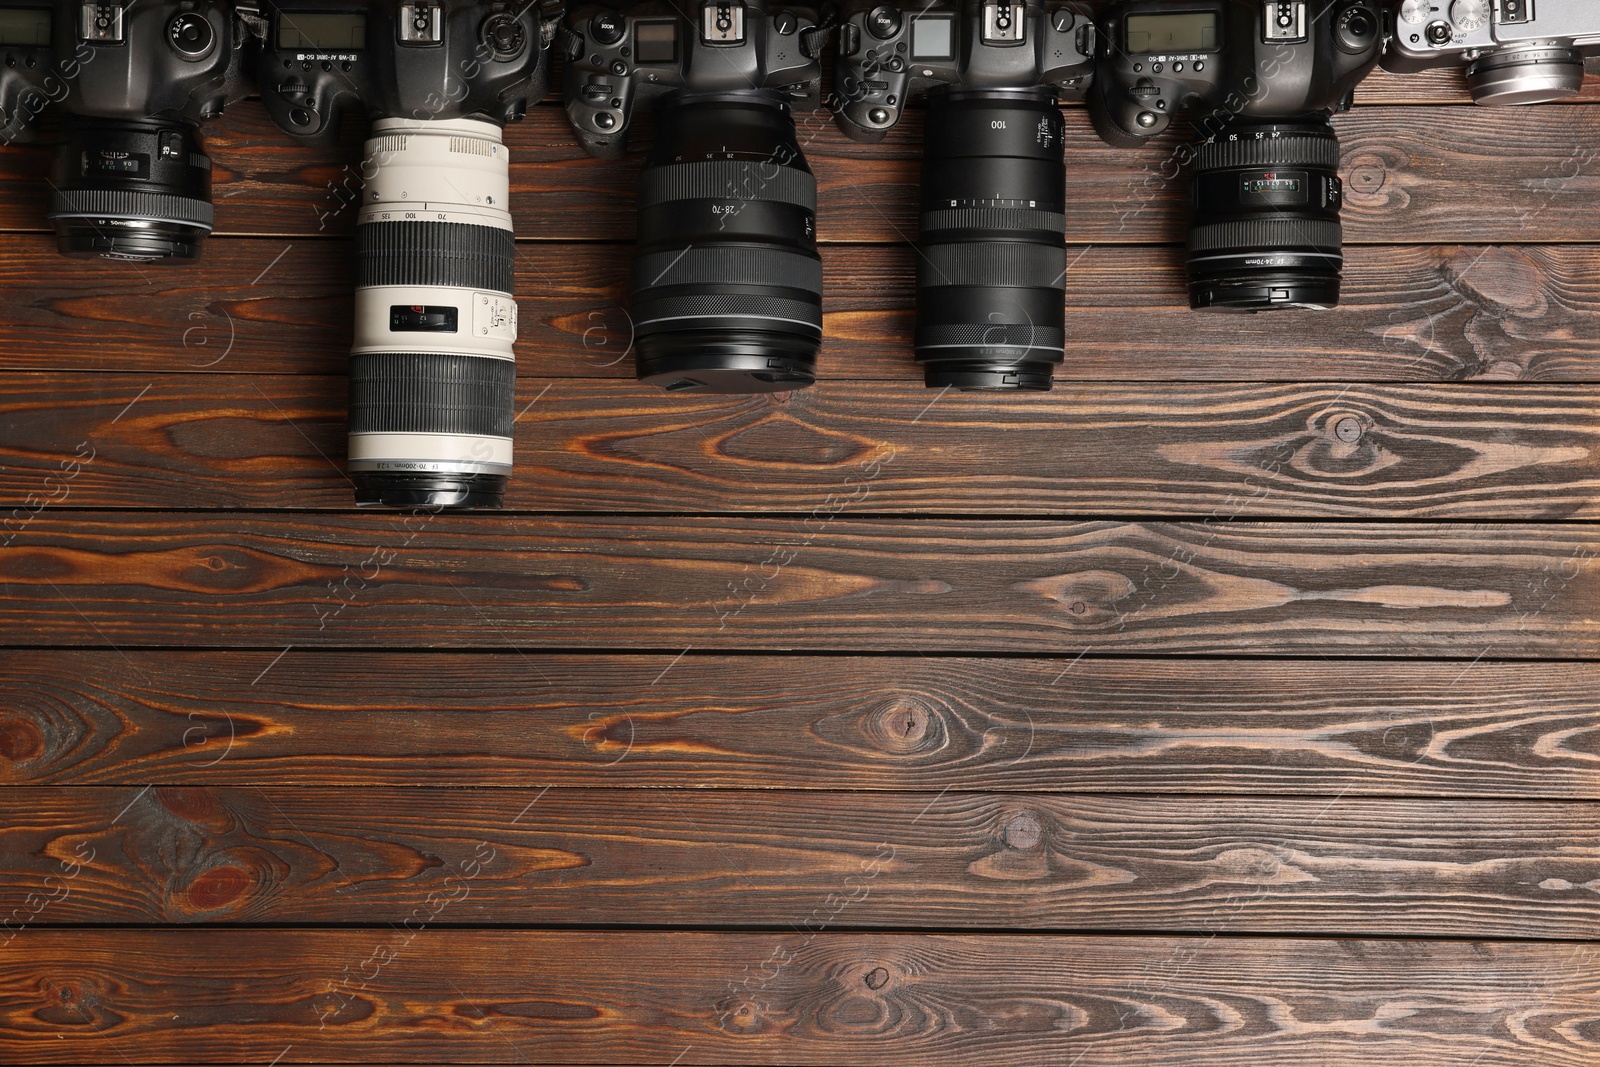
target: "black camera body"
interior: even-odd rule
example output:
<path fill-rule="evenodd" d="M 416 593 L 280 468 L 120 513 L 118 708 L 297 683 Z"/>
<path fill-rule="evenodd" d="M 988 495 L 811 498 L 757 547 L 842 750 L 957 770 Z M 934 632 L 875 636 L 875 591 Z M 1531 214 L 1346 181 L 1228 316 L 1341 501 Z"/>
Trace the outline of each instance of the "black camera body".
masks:
<path fill-rule="evenodd" d="M 763 0 L 722 3 L 679 3 L 674 0 L 645 0 L 630 4 L 586 4 L 572 8 L 557 39 L 564 56 L 565 99 L 569 118 L 581 146 L 593 157 L 613 159 L 624 155 L 633 114 L 638 103 L 652 104 L 673 93 L 711 94 L 769 90 L 790 101 L 817 106 L 820 102 L 820 52 L 825 46 L 825 33 L 819 30 L 816 10 L 808 5 L 772 5 Z"/>
<path fill-rule="evenodd" d="M 1204 0 L 1176 5 L 1167 0 L 1122 0 L 1103 9 L 1100 55 L 1088 101 L 1097 132 L 1114 147 L 1136 147 L 1165 130 L 1178 110 L 1212 109 L 1199 122 L 1205 135 L 1236 121 L 1276 122 L 1330 114 L 1347 106 L 1352 89 L 1377 64 L 1382 52 L 1381 15 L 1374 0 Z"/>
<path fill-rule="evenodd" d="M 56 160 L 49 211 L 63 254 L 140 261 L 194 258 L 214 219 L 210 197 L 210 164 L 195 135 L 199 124 L 247 94 L 251 31 L 235 5 L 204 0 L 156 0 L 109 4 L 0 0 L 0 143 L 31 140 L 38 115 L 52 103 L 66 114 L 66 138 Z"/>
<path fill-rule="evenodd" d="M 1101 11 L 1101 52 L 1087 104 L 1099 136 L 1116 147 L 1134 147 L 1166 129 L 1177 111 L 1188 109 L 1203 139 L 1194 150 L 1187 266 L 1191 307 L 1253 312 L 1285 308 L 1324 309 L 1338 304 L 1342 266 L 1340 151 L 1330 115 L 1349 106 L 1355 85 L 1378 63 L 1383 45 L 1381 14 L 1374 0 L 1199 0 L 1179 5 L 1153 0 L 1119 0 Z"/>
<path fill-rule="evenodd" d="M 1096 28 L 1084 4 L 1027 0 L 975 2 L 892 3 L 852 0 L 841 8 L 834 109 L 841 129 L 855 141 L 878 142 L 895 126 L 909 101 L 925 98 L 930 90 L 943 86 L 982 89 L 1054 88 L 1058 99 L 1081 99 L 1093 75 Z"/>
<path fill-rule="evenodd" d="M 530 103 L 542 98 L 548 87 L 548 50 L 539 7 L 530 3 L 476 2 L 351 4 L 345 0 L 269 0 L 261 6 L 266 25 L 259 75 L 261 96 L 270 116 L 282 130 L 305 139 L 334 137 L 344 113 L 355 108 L 378 118 L 445 119 L 477 114 L 502 123 L 520 118 Z"/>

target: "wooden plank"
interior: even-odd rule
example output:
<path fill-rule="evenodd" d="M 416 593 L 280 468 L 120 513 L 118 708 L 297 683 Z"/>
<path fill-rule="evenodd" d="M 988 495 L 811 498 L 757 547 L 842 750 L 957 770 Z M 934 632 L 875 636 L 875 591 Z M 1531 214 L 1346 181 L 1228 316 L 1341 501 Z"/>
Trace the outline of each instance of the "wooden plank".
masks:
<path fill-rule="evenodd" d="M 378 647 L 497 647 L 999 652 L 1294 655 L 1305 652 L 1410 656 L 1585 658 L 1600 652 L 1600 569 L 1595 529 L 1579 525 L 1290 524 L 848 520 L 835 517 L 871 486 L 869 467 L 825 509 L 788 519 L 553 519 L 492 515 L 327 514 L 311 525 L 289 516 L 40 511 L 0 556 L 0 628 L 7 644 Z"/>
<path fill-rule="evenodd" d="M 1336 118 L 1344 150 L 1346 240 L 1352 243 L 1459 242 L 1600 242 L 1600 216 L 1588 209 L 1600 179 L 1600 107 L 1495 108 L 1460 106 L 1360 108 Z M 353 123 L 340 145 L 313 147 L 295 144 L 270 125 L 258 101 L 246 100 L 206 129 L 206 143 L 217 164 L 214 191 L 219 234 L 318 236 L 350 234 L 360 190 L 359 123 Z M 643 153 L 618 161 L 591 160 L 575 145 L 561 108 L 542 106 L 508 129 L 516 229 L 522 237 L 543 240 L 633 240 L 633 203 Z M 1195 136 L 1183 123 L 1139 150 L 1112 149 L 1096 137 L 1082 108 L 1066 113 L 1067 235 L 1071 242 L 1113 244 L 1181 241 L 1186 227 L 1188 184 L 1174 155 Z M 916 233 L 922 113 L 912 111 L 886 142 L 866 146 L 844 138 L 824 111 L 798 114 L 799 140 L 819 182 L 818 237 L 824 242 L 905 241 Z M 42 231 L 50 152 L 42 147 L 0 151 L 0 230 Z"/>
<path fill-rule="evenodd" d="M 517 464 L 507 506 L 572 512 L 807 511 L 821 506 L 862 463 L 877 457 L 883 469 L 856 510 L 991 515 L 1133 514 L 1154 516 L 1565 519 L 1600 517 L 1600 387 L 1433 387 L 1261 386 L 1087 384 L 1046 394 L 930 393 L 917 384 L 832 382 L 781 396 L 676 397 L 629 382 L 524 379 L 518 399 Z M 77 507 L 350 508 L 351 494 L 343 471 L 346 380 L 342 377 L 159 375 L 142 384 L 126 376 L 0 373 L 0 498 L 24 502 L 30 493 Z"/>
<path fill-rule="evenodd" d="M 995 791 L 1369 795 L 1600 799 L 1600 687 L 1593 664 L 1283 660 L 1014 659 L 1010 658 L 483 654 L 286 651 L 173 652 L 99 650 L 13 650 L 0 660 L 0 783 L 316 786 L 429 785 Z"/>
<path fill-rule="evenodd" d="M 830 893 L 855 896 L 846 921 L 852 927 L 1208 932 L 1207 924 L 1231 904 L 1230 933 L 1591 939 L 1600 922 L 1600 803 L 1175 796 L 1121 798 L 919 792 L 890 794 L 608 789 L 71 788 L 44 786 L 0 791 L 0 851 L 14 857 L 0 891 L 0 915 L 52 924 L 236 922 L 400 924 L 422 900 L 448 896 L 464 873 L 472 876 L 471 894 L 443 921 L 478 924 L 617 924 L 725 927 L 794 925 Z"/>
<path fill-rule="evenodd" d="M 1600 953 L 1586 945 L 1527 943 L 801 933 L 553 933 L 372 929 L 26 931 L 0 957 L 0 1057 L 34 1063 L 215 1060 L 266 1063 L 275 1058 L 420 1062 L 622 1062 L 962 1065 L 981 1063 L 1197 1067 L 1247 1062 L 1275 1067 L 1424 1067 L 1475 1061 L 1475 1067 L 1591 1067 L 1600 1050 L 1592 1022 L 1600 1008 Z"/>
<path fill-rule="evenodd" d="M 1600 381 L 1600 353 L 1588 339 L 1600 334 L 1600 256 L 1594 246 L 1506 247 L 1424 246 L 1349 250 L 1343 305 L 1332 312 L 1288 311 L 1256 316 L 1198 313 L 1187 309 L 1181 255 L 1164 248 L 1075 247 L 1069 250 L 1066 363 L 1056 374 L 1067 381 L 1408 381 L 1477 380 Z M 90 261 L 65 266 L 43 236 L 0 236 L 0 283 L 9 298 L 0 328 L 0 368 L 76 371 L 342 374 L 350 343 L 352 269 L 348 241 L 213 240 L 201 264 L 161 270 Z M 523 242 L 517 265 L 521 315 L 520 371 L 534 377 L 632 378 L 631 325 L 626 311 L 629 247 L 575 243 L 547 247 Z M 819 370 L 825 379 L 923 380 L 912 356 L 914 253 L 908 248 L 843 246 L 824 248 L 826 339 Z"/>

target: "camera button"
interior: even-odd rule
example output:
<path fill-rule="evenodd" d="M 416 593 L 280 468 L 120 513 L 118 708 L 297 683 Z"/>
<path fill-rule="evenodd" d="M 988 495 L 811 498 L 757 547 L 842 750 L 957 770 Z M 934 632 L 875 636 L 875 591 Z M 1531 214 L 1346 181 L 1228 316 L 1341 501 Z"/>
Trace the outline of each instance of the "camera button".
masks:
<path fill-rule="evenodd" d="M 203 16 L 193 13 L 185 13 L 177 16 L 169 22 L 168 31 L 169 41 L 178 53 L 188 58 L 198 58 L 209 52 L 214 42 L 215 33 L 209 21 Z"/>
<path fill-rule="evenodd" d="M 868 15 L 866 22 L 869 32 L 875 37 L 881 40 L 890 40 L 899 34 L 902 24 L 902 18 L 898 9 L 886 4 L 874 8 Z"/>

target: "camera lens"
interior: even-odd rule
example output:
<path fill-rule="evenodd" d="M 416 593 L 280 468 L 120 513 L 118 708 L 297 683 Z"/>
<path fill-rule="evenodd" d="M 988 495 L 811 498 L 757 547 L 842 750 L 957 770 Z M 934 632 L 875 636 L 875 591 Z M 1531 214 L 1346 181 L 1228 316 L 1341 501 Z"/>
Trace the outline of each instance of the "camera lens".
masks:
<path fill-rule="evenodd" d="M 1062 118 L 1049 89 L 1023 90 L 947 90 L 930 92 L 926 119 L 917 285 L 916 358 L 923 363 L 927 386 L 969 389 L 1050 389 L 1053 366 L 1064 359 L 1064 169 L 1062 157 Z"/>
<path fill-rule="evenodd" d="M 1584 77 L 1583 55 L 1574 48 L 1556 42 L 1534 42 L 1525 45 L 1486 52 L 1468 66 L 1466 73 L 1467 83 L 1475 103 L 1486 105 L 1519 105 L 1550 102 L 1572 96 L 1582 88 Z"/>
<path fill-rule="evenodd" d="M 633 313 L 638 379 L 675 391 L 755 393 L 796 389 L 812 384 L 821 337 L 821 265 L 815 246 L 816 183 L 800 151 L 788 105 L 773 93 L 746 91 L 728 94 L 679 96 L 662 104 L 656 143 L 645 164 L 639 193 L 638 250 L 633 265 Z"/>
<path fill-rule="evenodd" d="M 355 337 L 350 364 L 349 465 L 359 504 L 401 507 L 499 508 L 511 465 L 517 311 L 512 291 L 515 248 L 510 214 L 508 156 L 497 125 L 477 120 L 390 119 L 377 120 L 366 146 L 366 199 L 357 227 L 358 280 Z"/>
<path fill-rule="evenodd" d="M 1187 266 L 1192 307 L 1257 311 L 1288 307 L 1328 308 L 1338 304 L 1342 263 L 1342 233 L 1339 218 L 1341 187 L 1337 172 L 1340 153 L 1336 133 L 1326 121 L 1232 128 L 1199 145 L 1192 186 L 1193 217 L 1189 234 Z"/>
<path fill-rule="evenodd" d="M 71 115 L 56 160 L 47 217 L 56 229 L 60 253 L 73 257 L 142 261 L 199 258 L 201 240 L 212 231 L 214 214 L 210 198 L 211 163 L 201 150 L 195 128 L 183 123 L 91 119 Z"/>

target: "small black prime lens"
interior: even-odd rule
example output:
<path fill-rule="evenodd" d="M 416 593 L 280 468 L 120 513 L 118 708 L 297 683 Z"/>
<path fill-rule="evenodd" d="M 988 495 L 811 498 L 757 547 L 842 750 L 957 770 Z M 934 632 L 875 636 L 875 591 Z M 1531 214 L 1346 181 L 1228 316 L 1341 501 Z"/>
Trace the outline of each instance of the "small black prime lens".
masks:
<path fill-rule="evenodd" d="M 748 90 L 735 93 L 680 95 L 662 103 L 657 138 L 640 180 L 637 254 L 633 264 L 632 303 L 638 379 L 675 391 L 755 393 L 796 389 L 812 384 L 822 335 L 821 270 L 815 239 L 816 183 L 803 158 L 787 103 L 775 93 Z"/>
<path fill-rule="evenodd" d="M 140 261 L 199 258 L 201 241 L 213 228 L 213 208 L 210 198 L 211 162 L 201 149 L 194 127 L 184 123 L 69 118 L 65 140 L 58 153 L 47 217 L 55 226 L 62 255 Z"/>
<path fill-rule="evenodd" d="M 933 91 L 928 97 L 922 185 L 915 347 L 928 386 L 968 389 L 1050 389 L 1053 366 L 1063 361 L 1065 248 L 1064 241 L 1065 174 L 1062 156 L 1062 118 L 1051 89 Z"/>
<path fill-rule="evenodd" d="M 1338 304 L 1342 264 L 1341 185 L 1337 172 L 1340 154 L 1336 133 L 1324 119 L 1306 122 L 1234 127 L 1199 145 L 1192 183 L 1193 216 L 1189 235 L 1187 266 L 1192 307 L 1255 311 L 1279 308 L 1328 308 Z"/>

